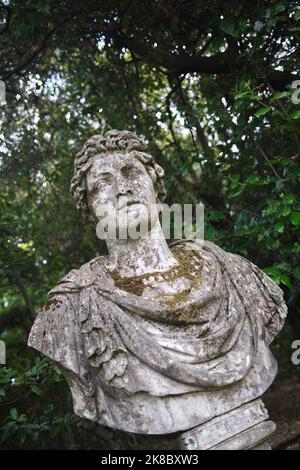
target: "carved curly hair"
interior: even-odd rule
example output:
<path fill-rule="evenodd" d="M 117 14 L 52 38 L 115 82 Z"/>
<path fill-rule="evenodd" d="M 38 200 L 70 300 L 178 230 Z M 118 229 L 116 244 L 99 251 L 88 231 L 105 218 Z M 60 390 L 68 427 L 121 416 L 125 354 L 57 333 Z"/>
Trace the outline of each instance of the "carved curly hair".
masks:
<path fill-rule="evenodd" d="M 144 138 L 138 136 L 132 132 L 126 131 L 111 130 L 102 135 L 96 135 L 90 138 L 84 145 L 81 151 L 75 156 L 74 167 L 74 174 L 71 180 L 70 191 L 76 203 L 76 207 L 93 223 L 95 223 L 95 219 L 89 208 L 87 197 L 87 191 L 86 176 L 92 163 L 92 157 L 101 154 L 110 154 L 114 152 L 129 153 L 138 159 L 144 166 L 152 180 L 156 191 L 158 200 L 162 203 L 166 196 L 166 192 L 163 178 L 164 174 L 164 170 L 157 164 L 155 160 L 147 151 L 147 146 Z"/>

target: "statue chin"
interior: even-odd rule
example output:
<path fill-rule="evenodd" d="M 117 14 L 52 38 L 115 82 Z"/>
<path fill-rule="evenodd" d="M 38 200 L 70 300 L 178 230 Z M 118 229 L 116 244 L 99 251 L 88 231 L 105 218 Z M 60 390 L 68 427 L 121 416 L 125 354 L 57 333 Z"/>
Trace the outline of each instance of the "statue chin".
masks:
<path fill-rule="evenodd" d="M 137 239 L 144 238 L 148 235 L 151 224 L 151 221 L 146 206 L 139 204 L 134 204 L 136 205 L 129 206 L 119 212 L 118 215 L 117 231 L 121 239 L 128 239 L 133 240 Z"/>

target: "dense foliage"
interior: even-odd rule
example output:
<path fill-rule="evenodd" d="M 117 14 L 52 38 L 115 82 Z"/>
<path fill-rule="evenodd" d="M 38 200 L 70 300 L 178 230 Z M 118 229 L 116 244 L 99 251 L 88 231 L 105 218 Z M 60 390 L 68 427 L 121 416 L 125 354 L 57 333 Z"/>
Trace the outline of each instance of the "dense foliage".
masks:
<path fill-rule="evenodd" d="M 0 337 L 7 345 L 7 365 L 0 367 L 0 447 L 67 447 L 73 444 L 77 420 L 71 413 L 70 399 L 64 381 L 55 367 L 26 346 L 27 335 L 36 313 L 43 304 L 49 289 L 69 270 L 104 252 L 104 248 L 91 229 L 75 210 L 69 191 L 74 156 L 88 137 L 111 128 L 132 130 L 147 137 L 152 154 L 165 169 L 169 202 L 204 202 L 206 214 L 206 237 L 228 250 L 244 255 L 263 269 L 284 289 L 289 307 L 288 324 L 275 349 L 285 373 L 294 373 L 296 368 L 290 364 L 290 340 L 300 336 L 299 283 L 300 173 L 300 95 L 291 83 L 299 78 L 300 10 L 296 2 L 284 1 L 156 0 L 85 1 L 7 0 L 0 5 L 0 77 L 6 84 L 6 104 L 0 105 L 0 273 Z"/>

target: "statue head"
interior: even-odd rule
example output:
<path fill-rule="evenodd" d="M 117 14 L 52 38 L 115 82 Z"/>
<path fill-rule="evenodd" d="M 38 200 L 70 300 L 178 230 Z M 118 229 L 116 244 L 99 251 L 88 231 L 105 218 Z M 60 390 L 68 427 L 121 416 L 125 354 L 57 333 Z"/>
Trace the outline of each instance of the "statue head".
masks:
<path fill-rule="evenodd" d="M 70 189 L 76 203 L 76 207 L 95 225 L 102 222 L 103 214 L 99 209 L 105 205 L 118 213 L 118 223 L 122 223 L 122 214 L 126 215 L 126 223 L 130 224 L 130 222 L 153 217 L 150 213 L 150 206 L 164 201 L 166 194 L 163 178 L 165 172 L 155 161 L 152 155 L 147 152 L 147 146 L 144 138 L 128 131 L 111 130 L 102 135 L 96 135 L 90 138 L 84 145 L 82 149 L 75 157 L 74 170 Z"/>

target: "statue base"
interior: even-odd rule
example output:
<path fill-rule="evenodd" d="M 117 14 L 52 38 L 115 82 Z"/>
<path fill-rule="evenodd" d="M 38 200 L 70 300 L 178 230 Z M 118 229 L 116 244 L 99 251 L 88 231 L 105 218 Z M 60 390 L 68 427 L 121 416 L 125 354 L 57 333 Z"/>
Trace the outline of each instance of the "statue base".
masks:
<path fill-rule="evenodd" d="M 272 450 L 268 440 L 277 427 L 274 422 L 268 420 L 268 413 L 261 399 L 257 399 L 198 426 L 182 434 L 178 438 L 180 449 L 193 450 Z"/>
<path fill-rule="evenodd" d="M 276 428 L 275 423 L 269 420 L 268 413 L 261 399 L 256 399 L 193 428 L 187 431 L 164 435 L 148 435 L 136 434 L 110 428 L 82 419 L 80 427 L 88 431 L 88 449 L 109 450 L 271 450 L 270 438 Z M 79 448 L 82 448 L 84 436 L 82 434 Z M 93 434 L 95 439 L 91 439 Z"/>

